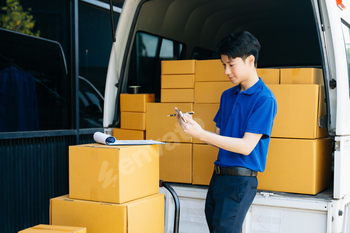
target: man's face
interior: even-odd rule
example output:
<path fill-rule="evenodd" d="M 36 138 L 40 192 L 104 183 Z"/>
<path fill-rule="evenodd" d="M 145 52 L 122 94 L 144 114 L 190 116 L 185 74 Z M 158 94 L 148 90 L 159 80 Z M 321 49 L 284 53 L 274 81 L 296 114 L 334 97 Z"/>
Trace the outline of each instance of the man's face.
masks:
<path fill-rule="evenodd" d="M 246 63 L 242 58 L 233 58 L 235 59 L 230 58 L 226 55 L 221 55 L 221 60 L 222 62 L 224 67 L 225 73 L 233 84 L 238 84 L 246 80 L 247 77 L 247 73 L 249 68 Z"/>

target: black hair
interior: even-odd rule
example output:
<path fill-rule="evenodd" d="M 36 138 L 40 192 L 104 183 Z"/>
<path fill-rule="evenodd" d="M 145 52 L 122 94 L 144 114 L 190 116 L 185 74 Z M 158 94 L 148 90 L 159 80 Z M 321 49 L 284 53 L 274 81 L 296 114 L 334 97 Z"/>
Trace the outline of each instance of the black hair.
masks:
<path fill-rule="evenodd" d="M 261 47 L 259 41 L 250 33 L 246 31 L 242 31 L 242 32 L 233 33 L 229 35 L 219 42 L 217 48 L 216 52 L 220 55 L 226 55 L 231 59 L 233 59 L 239 57 L 245 60 L 248 56 L 253 55 L 255 58 L 255 66 L 256 66 L 258 59 L 260 47 Z"/>

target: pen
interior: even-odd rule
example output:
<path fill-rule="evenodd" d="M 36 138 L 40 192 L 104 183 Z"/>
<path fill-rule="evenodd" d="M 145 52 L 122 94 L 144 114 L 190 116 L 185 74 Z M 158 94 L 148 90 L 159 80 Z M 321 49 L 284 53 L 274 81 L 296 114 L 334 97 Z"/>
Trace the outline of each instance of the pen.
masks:
<path fill-rule="evenodd" d="M 177 115 L 175 114 L 170 114 L 172 115 L 167 115 L 167 117 L 172 117 Z M 192 111 L 190 112 L 184 112 L 190 114 L 194 114 L 194 112 Z"/>

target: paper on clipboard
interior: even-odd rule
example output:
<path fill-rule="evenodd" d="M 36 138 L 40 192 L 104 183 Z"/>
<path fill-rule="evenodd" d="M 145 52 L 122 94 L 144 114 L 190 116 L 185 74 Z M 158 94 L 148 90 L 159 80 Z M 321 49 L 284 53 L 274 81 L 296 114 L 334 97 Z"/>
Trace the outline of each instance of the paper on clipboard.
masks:
<path fill-rule="evenodd" d="M 93 136 L 94 140 L 98 143 L 99 143 L 112 146 L 115 145 L 146 145 L 161 144 L 165 144 L 167 143 L 151 140 L 116 140 L 116 138 L 110 135 L 105 134 L 100 132 L 95 132 Z"/>

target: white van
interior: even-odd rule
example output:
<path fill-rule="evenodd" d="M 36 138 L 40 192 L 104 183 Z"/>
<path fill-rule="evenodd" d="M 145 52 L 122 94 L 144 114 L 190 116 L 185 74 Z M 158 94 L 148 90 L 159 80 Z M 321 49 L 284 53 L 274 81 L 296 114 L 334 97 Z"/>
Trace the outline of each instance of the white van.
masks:
<path fill-rule="evenodd" d="M 127 92 L 130 85 L 140 85 L 142 92 L 155 93 L 157 101 L 160 97 L 160 70 L 161 60 L 195 59 L 214 59 L 218 58 L 214 51 L 218 42 L 231 32 L 246 30 L 256 36 L 262 45 L 258 62 L 258 68 L 276 68 L 309 67 L 321 68 L 323 72 L 327 109 L 327 116 L 319 120 L 319 126 L 328 128 L 329 135 L 334 139 L 333 187 L 317 195 L 307 195 L 272 192 L 259 192 L 246 216 L 242 232 L 247 233 L 267 232 L 297 233 L 324 232 L 331 233 L 350 232 L 350 148 L 350 0 L 344 0 L 161 0 L 126 0 L 119 21 L 110 59 L 106 83 L 103 122 L 105 132 L 111 134 L 113 128 L 119 125 L 119 94 Z M 181 213 L 180 232 L 208 232 L 203 212 L 206 187 L 173 185 L 181 200 Z M 166 218 L 166 232 L 172 232 L 172 227 L 169 221 L 172 217 L 171 205 L 167 205 Z"/>

